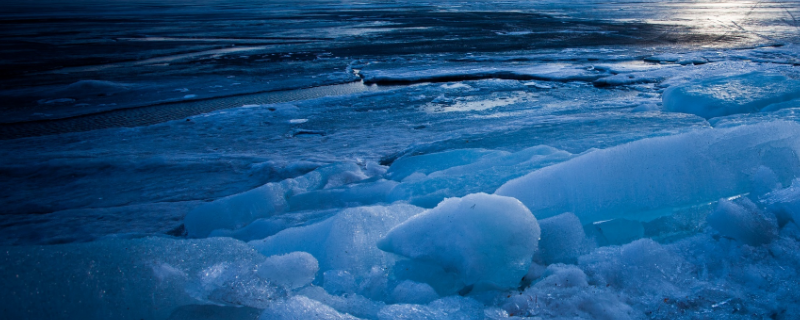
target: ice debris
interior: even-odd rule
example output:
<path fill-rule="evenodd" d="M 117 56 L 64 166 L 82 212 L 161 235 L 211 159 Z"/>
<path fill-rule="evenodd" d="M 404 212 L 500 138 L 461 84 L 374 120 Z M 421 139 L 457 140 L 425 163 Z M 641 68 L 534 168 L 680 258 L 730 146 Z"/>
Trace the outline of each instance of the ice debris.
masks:
<path fill-rule="evenodd" d="M 450 296 L 432 302 L 426 305 L 408 304 L 400 304 L 390 305 L 380 311 L 378 315 L 378 320 L 392 320 L 396 319 L 415 320 L 477 320 L 484 319 L 483 305 L 474 299 L 456 296 Z"/>

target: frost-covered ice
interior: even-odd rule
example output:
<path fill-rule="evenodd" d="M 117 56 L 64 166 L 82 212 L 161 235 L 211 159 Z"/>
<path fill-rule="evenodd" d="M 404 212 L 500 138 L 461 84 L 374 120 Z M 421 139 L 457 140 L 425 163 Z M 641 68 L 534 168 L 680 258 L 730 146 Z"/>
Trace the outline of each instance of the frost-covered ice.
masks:
<path fill-rule="evenodd" d="M 800 85 L 797 7 L 788 2 L 562 1 L 305 1 L 302 6 L 286 1 L 232 1 L 89 4 L 92 0 L 52 3 L 63 11 L 43 12 L 40 5 L 10 4 L 2 15 L 7 26 L 0 84 L 0 208 L 0 319 L 32 319 L 796 319 L 800 317 Z"/>

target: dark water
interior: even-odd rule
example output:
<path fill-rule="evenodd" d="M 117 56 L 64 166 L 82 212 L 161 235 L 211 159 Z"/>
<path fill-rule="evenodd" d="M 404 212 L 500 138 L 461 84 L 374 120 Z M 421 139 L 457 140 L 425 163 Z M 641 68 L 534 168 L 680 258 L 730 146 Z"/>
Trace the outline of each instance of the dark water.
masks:
<path fill-rule="evenodd" d="M 113 81 L 159 81 L 189 77 L 227 74 L 275 79 L 301 76 L 344 68 L 354 59 L 379 59 L 410 55 L 422 56 L 443 54 L 496 53 L 581 47 L 674 47 L 686 49 L 714 47 L 722 48 L 781 43 L 793 40 L 798 35 L 798 7 L 795 1 L 587 1 L 578 3 L 559 1 L 431 1 L 305 1 L 301 4 L 278 1 L 70 1 L 35 1 L 0 5 L 0 90 L 69 84 L 81 79 L 99 79 Z M 21 98 L 2 108 L 35 107 Z"/>

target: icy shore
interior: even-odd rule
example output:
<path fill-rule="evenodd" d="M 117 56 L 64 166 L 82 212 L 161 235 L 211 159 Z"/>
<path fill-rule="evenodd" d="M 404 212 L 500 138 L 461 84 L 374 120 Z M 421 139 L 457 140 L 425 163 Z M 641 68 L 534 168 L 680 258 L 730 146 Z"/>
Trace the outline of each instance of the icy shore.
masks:
<path fill-rule="evenodd" d="M 73 8 L 42 21 L 22 3 L 6 16 L 12 25 L 29 23 L 43 32 L 0 29 L 5 34 L 24 34 L 65 48 L 63 56 L 45 56 L 0 82 L 0 96 L 10 101 L 0 128 L 0 319 L 19 319 L 795 319 L 800 318 L 800 53 L 795 28 L 785 26 L 796 8 L 769 4 L 645 1 L 638 13 L 627 12 L 631 1 L 590 1 L 566 7 L 562 1 L 485 3 L 481 2 L 355 2 L 323 1 L 301 8 L 279 3 L 234 5 L 214 0 L 194 6 L 140 6 L 127 17 L 112 16 L 117 34 L 107 40 L 95 26 L 104 19 L 69 26 L 78 12 L 107 13 L 109 7 Z M 151 35 L 130 34 L 143 15 L 152 15 Z M 59 27 L 74 27 L 83 39 L 50 31 Z M 200 21 L 204 36 L 187 31 L 186 21 Z M 153 119 L 138 123 L 136 110 L 153 110 Z M 111 43 L 95 52 L 83 52 L 87 43 Z M 135 60 L 126 49 L 133 41 L 142 46 Z M 159 103 L 178 101 L 180 110 L 169 110 Z M 19 50 L 41 50 L 26 41 Z M 89 55 L 97 61 L 78 66 Z"/>

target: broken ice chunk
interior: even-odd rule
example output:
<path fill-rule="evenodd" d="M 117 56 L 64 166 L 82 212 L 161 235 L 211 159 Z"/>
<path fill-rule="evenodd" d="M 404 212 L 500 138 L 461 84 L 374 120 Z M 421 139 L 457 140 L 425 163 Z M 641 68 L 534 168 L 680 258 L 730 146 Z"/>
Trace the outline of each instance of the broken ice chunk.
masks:
<path fill-rule="evenodd" d="M 272 256 L 268 257 L 263 263 L 259 264 L 257 271 L 258 275 L 269 280 L 274 284 L 282 285 L 291 289 L 297 289 L 311 283 L 314 279 L 319 269 L 318 261 L 311 255 L 305 252 L 293 252 L 288 254 Z"/>
<path fill-rule="evenodd" d="M 572 213 L 565 213 L 560 215 L 538 221 L 541 229 L 541 238 L 539 241 L 539 250 L 537 253 L 537 258 L 546 264 L 559 263 L 575 263 L 581 254 L 586 252 L 589 248 L 587 238 L 579 218 Z"/>
<path fill-rule="evenodd" d="M 709 225 L 715 229 L 724 236 L 730 237 L 749 245 L 755 246 L 771 242 L 778 234 L 778 225 L 776 217 L 770 213 L 763 212 L 752 202 L 746 198 L 739 198 L 734 201 L 730 201 L 725 199 L 721 200 L 715 210 L 707 219 Z"/>
<path fill-rule="evenodd" d="M 645 139 L 607 149 L 589 152 L 567 161 L 540 169 L 506 183 L 497 190 L 495 194 L 517 198 L 541 219 L 569 211 L 574 213 L 584 224 L 618 218 L 645 221 L 665 215 L 664 208 L 698 204 L 749 192 L 752 187 L 752 172 L 761 166 L 773 168 L 778 182 L 786 183 L 800 175 L 800 139 L 800 125 L 790 122 L 772 122 L 753 125 L 745 125 L 728 129 L 708 129 L 672 136 Z"/>
<path fill-rule="evenodd" d="M 536 218 L 517 199 L 481 193 L 458 198 L 447 198 L 433 209 L 424 212 L 395 227 L 382 239 L 378 242 L 378 247 L 382 250 L 440 266 L 446 271 L 457 274 L 468 285 L 483 284 L 505 288 L 513 288 L 518 286 L 522 278 L 527 272 L 533 255 L 537 248 L 540 231 Z"/>
<path fill-rule="evenodd" d="M 375 247 L 375 243 L 390 229 L 399 223 L 422 211 L 419 207 L 402 204 L 385 207 L 379 206 L 353 208 L 344 210 L 332 217 L 315 224 L 287 229 L 265 239 L 248 243 L 261 253 L 266 255 L 283 254 L 295 251 L 303 251 L 311 254 L 318 259 L 321 271 L 336 270 L 342 270 L 347 271 L 354 275 L 367 275 L 373 266 L 389 266 L 394 264 L 394 257 L 379 250 Z M 326 281 L 329 274 L 325 273 Z"/>

